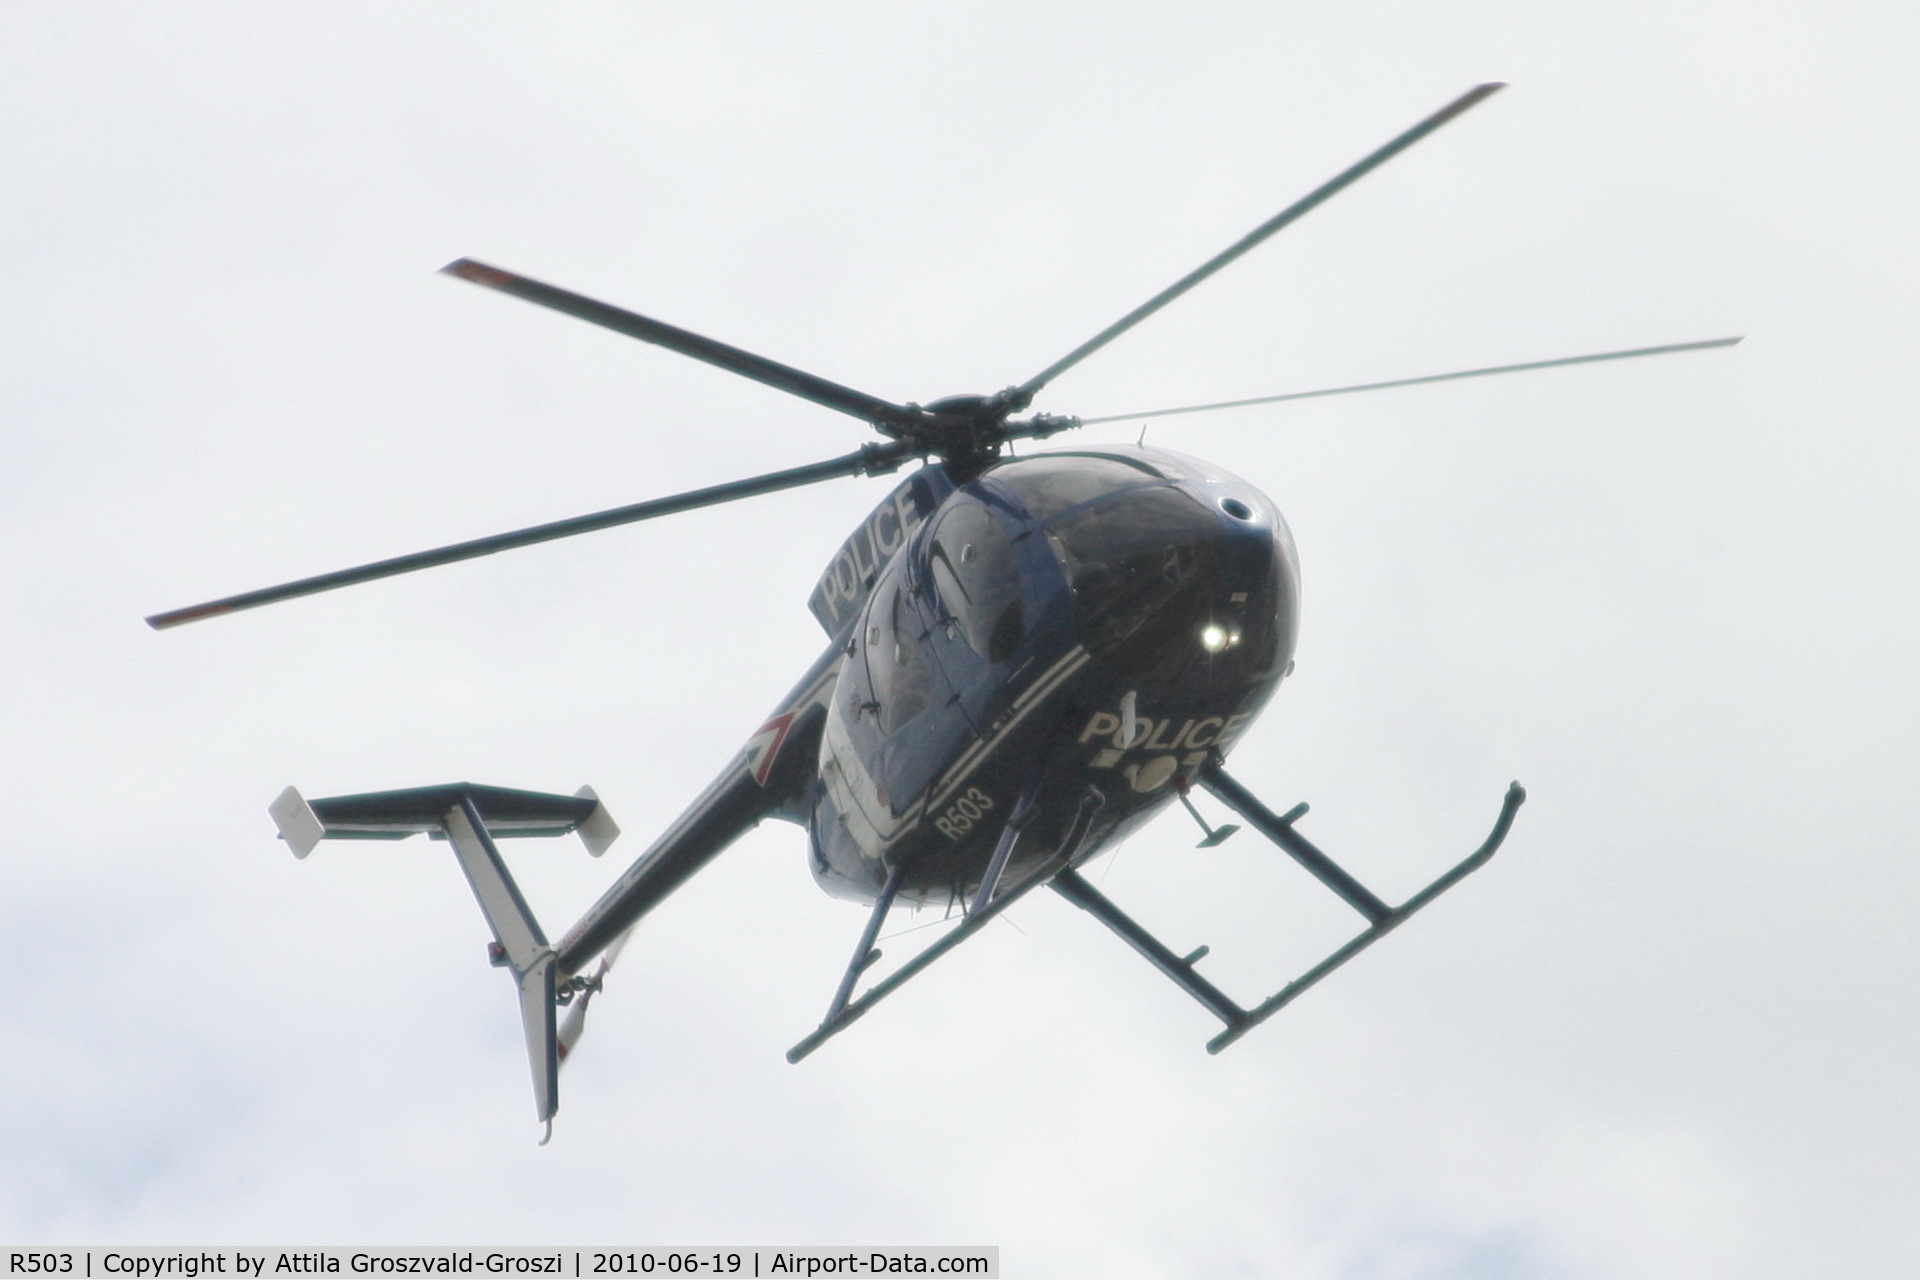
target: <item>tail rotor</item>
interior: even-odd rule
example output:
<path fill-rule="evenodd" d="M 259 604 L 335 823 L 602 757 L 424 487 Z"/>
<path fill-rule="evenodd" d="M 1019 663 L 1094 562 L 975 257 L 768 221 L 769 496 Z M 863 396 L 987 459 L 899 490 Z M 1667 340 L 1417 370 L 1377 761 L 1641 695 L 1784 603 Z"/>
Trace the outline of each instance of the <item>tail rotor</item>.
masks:
<path fill-rule="evenodd" d="M 591 975 L 575 979 L 574 987 L 576 991 L 558 1028 L 557 1037 L 557 1056 L 562 1068 L 570 1058 L 584 1031 L 587 1009 L 594 997 L 603 989 L 604 981 L 634 931 L 630 929 L 618 936 L 605 952 Z"/>

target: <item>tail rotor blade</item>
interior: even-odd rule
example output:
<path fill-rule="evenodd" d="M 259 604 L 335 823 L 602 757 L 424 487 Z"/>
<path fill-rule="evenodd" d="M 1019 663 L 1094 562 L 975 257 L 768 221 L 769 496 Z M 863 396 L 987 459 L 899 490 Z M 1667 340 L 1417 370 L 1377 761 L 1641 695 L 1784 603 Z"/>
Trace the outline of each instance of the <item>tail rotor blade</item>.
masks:
<path fill-rule="evenodd" d="M 337 571 L 150 616 L 145 621 L 155 629 L 164 629 L 203 619 L 507 550 L 846 476 L 877 474 L 893 470 L 914 453 L 902 444 L 869 445 L 855 453 L 827 461 L 420 552 Z"/>
<path fill-rule="evenodd" d="M 588 985 L 571 1004 L 560 1024 L 557 1035 L 559 1061 L 564 1066 L 583 1035 L 588 1005 L 603 987 L 605 980 L 634 931 L 630 928 L 615 939 L 603 955 L 595 972 Z"/>
<path fill-rule="evenodd" d="M 1015 404 L 1024 406 L 1052 379 L 1086 358 L 1376 168 L 1506 86 L 1501 82 L 1491 82 L 1479 85 L 1415 125 L 1269 219 L 1233 245 L 1166 288 L 1008 394 Z"/>
<path fill-rule="evenodd" d="M 1083 426 L 1220 410 L 1347 394 L 1566 366 L 1727 347 L 1741 343 L 1743 336 L 1721 338 L 1574 356 L 1296 392 L 1268 396 L 1159 409 L 1145 412 L 1085 418 L 1078 420 Z"/>
<path fill-rule="evenodd" d="M 440 271 L 688 356 L 888 429 L 918 420 L 919 415 L 906 408 L 806 372 L 650 318 L 526 277 L 462 257 Z"/>

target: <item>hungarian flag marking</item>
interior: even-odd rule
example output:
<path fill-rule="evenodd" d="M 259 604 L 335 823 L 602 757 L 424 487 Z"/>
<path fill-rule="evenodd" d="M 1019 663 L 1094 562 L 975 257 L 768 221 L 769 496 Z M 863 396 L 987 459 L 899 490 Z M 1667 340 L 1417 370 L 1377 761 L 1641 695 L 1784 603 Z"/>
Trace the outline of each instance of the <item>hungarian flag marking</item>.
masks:
<path fill-rule="evenodd" d="M 796 712 L 789 712 L 769 720 L 748 741 L 745 750 L 747 764 L 756 783 L 762 787 L 766 786 L 772 770 L 796 716 Z"/>

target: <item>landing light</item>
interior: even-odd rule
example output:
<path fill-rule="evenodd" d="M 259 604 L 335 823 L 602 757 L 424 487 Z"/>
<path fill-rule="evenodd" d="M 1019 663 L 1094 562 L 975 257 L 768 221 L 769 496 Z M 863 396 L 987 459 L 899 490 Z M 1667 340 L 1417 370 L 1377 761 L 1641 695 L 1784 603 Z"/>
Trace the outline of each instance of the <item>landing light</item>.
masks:
<path fill-rule="evenodd" d="M 1238 643 L 1241 637 L 1237 631 L 1231 632 L 1217 623 L 1209 623 L 1201 630 L 1200 637 L 1203 648 L 1210 653 L 1217 653 Z"/>

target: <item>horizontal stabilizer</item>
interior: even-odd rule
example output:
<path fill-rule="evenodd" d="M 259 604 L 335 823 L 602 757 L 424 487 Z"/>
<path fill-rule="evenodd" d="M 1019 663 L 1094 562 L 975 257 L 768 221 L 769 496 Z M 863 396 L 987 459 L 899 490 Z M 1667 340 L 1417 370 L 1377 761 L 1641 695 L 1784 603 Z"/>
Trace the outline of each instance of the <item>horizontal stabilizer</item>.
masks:
<path fill-rule="evenodd" d="M 423 833 L 444 840 L 446 815 L 465 798 L 479 810 L 489 832 L 496 837 L 558 836 L 577 831 L 591 854 L 597 857 L 618 837 L 619 829 L 590 787 L 570 796 L 464 783 L 352 795 L 307 801 L 291 786 L 268 809 L 281 835 L 298 857 L 305 857 L 321 838 L 395 840 Z"/>
<path fill-rule="evenodd" d="M 593 856 L 600 856 L 620 832 L 591 788 L 583 787 L 574 797 L 457 782 L 444 786 L 362 794 L 308 801 L 293 786 L 286 789 L 268 808 L 281 836 L 298 857 L 305 858 L 323 838 L 400 840 L 422 832 L 449 842 L 494 938 L 488 952 L 492 963 L 510 968 L 515 980 L 539 1120 L 550 1125 L 558 1106 L 557 1071 L 562 1051 L 557 1006 L 575 990 L 569 977 L 564 995 L 556 955 L 494 841 L 495 836 L 555 836 L 577 831 Z"/>

